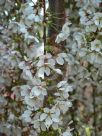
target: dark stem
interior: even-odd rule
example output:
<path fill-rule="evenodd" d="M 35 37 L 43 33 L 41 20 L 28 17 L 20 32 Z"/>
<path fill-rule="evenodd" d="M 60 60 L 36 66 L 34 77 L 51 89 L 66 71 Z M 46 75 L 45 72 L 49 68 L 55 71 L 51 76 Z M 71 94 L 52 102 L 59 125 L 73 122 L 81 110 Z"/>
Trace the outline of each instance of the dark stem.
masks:
<path fill-rule="evenodd" d="M 45 0 L 41 1 L 43 2 L 43 36 L 44 44 L 44 48 L 46 45 L 46 4 Z"/>
<path fill-rule="evenodd" d="M 49 2 L 49 8 L 51 16 L 51 20 L 52 24 L 53 25 L 49 26 L 48 35 L 50 38 L 59 33 L 59 32 L 62 28 L 62 27 L 65 22 L 65 11 L 64 0 L 48 0 Z"/>
<path fill-rule="evenodd" d="M 76 127 L 77 126 L 77 122 L 75 118 L 76 114 L 75 116 L 77 109 L 77 105 L 76 107 L 77 100 L 74 100 L 73 103 L 73 107 L 70 108 L 70 111 L 71 119 L 73 122 L 71 126 L 71 127 L 75 129 L 72 131 L 73 135 L 74 136 L 78 136 L 78 131 Z M 73 93 L 73 95 L 74 95 L 74 94 Z"/>
<path fill-rule="evenodd" d="M 93 116 L 93 122 L 94 132 L 95 136 L 97 136 L 97 124 L 96 121 L 97 123 L 96 116 L 96 97 L 95 99 L 96 95 L 96 89 L 97 88 L 93 87 L 93 114 L 94 118 Z"/>

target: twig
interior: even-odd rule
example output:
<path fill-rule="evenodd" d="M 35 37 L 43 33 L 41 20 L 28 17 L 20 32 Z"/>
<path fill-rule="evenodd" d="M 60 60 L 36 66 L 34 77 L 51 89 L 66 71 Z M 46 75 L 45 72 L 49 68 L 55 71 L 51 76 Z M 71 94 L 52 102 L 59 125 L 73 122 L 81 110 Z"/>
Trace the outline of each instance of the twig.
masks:
<path fill-rule="evenodd" d="M 46 4 L 45 0 L 42 0 L 43 5 L 42 3 L 43 9 L 43 34 L 44 46 L 45 48 L 46 42 Z"/>
<path fill-rule="evenodd" d="M 96 97 L 95 99 L 96 95 L 96 87 L 94 85 L 93 90 L 93 113 L 94 117 L 93 118 L 93 122 L 94 132 L 95 136 L 97 136 L 97 127 L 96 120 L 97 122 L 96 117 Z"/>

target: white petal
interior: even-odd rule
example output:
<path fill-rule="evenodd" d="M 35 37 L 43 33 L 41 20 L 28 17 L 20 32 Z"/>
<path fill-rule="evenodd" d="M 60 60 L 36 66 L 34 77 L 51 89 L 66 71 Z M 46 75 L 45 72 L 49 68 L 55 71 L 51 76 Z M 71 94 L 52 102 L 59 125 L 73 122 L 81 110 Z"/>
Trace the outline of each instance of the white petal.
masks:
<path fill-rule="evenodd" d="M 46 127 L 49 128 L 52 124 L 53 122 L 50 117 L 47 117 L 45 123 Z"/>
<path fill-rule="evenodd" d="M 73 135 L 69 132 L 71 131 L 67 132 L 64 132 L 62 136 L 71 136 Z"/>
<path fill-rule="evenodd" d="M 55 112 L 57 115 L 58 117 L 60 115 L 60 111 L 58 107 Z"/>
<path fill-rule="evenodd" d="M 53 123 L 53 125 L 52 126 L 54 130 L 58 130 L 58 124 L 57 123 Z"/>
<path fill-rule="evenodd" d="M 35 129 L 40 127 L 40 125 L 39 121 L 35 121 L 34 123 L 34 127 Z"/>
<path fill-rule="evenodd" d="M 44 56 L 48 59 L 49 59 L 53 56 L 49 53 L 48 53 Z"/>
<path fill-rule="evenodd" d="M 47 115 L 47 114 L 44 113 L 40 115 L 40 121 L 42 121 L 46 119 Z"/>
<path fill-rule="evenodd" d="M 41 125 L 41 129 L 42 131 L 46 131 L 46 127 L 44 123 L 42 121 Z"/>
<path fill-rule="evenodd" d="M 72 86 L 68 86 L 65 88 L 65 92 L 72 92 L 73 90 Z"/>
<path fill-rule="evenodd" d="M 34 14 L 30 14 L 27 18 L 27 19 L 32 20 L 34 20 L 35 16 Z"/>
<path fill-rule="evenodd" d="M 39 46 L 41 47 L 37 47 L 36 56 L 37 57 L 39 57 L 43 55 L 44 53 L 44 45 L 43 44 Z M 41 64 L 44 64 L 44 60 L 43 63 Z"/>
<path fill-rule="evenodd" d="M 95 20 L 95 23 L 98 27 L 99 23 L 99 20 L 97 20 L 99 19 Z"/>
<path fill-rule="evenodd" d="M 44 71 L 48 77 L 50 74 L 50 69 L 47 67 L 45 67 L 45 71 Z"/>
<path fill-rule="evenodd" d="M 68 82 L 66 81 L 62 81 L 58 83 L 57 86 L 59 88 L 66 84 Z"/>
<path fill-rule="evenodd" d="M 44 79 L 44 73 L 45 69 L 46 68 L 43 67 L 39 68 L 38 72 L 37 70 L 38 77 L 40 77 Z"/>
<path fill-rule="evenodd" d="M 72 107 L 72 103 L 69 101 L 66 102 L 67 107 Z"/>
<path fill-rule="evenodd" d="M 41 94 L 41 90 L 36 87 L 33 87 L 30 94 L 33 96 L 39 96 Z"/>
<path fill-rule="evenodd" d="M 23 61 L 19 63 L 19 67 L 20 69 L 24 69 L 25 67 L 25 62 Z"/>
<path fill-rule="evenodd" d="M 63 33 L 59 33 L 61 34 L 58 34 L 55 41 L 57 43 L 61 43 L 59 42 L 66 40 L 64 38 L 65 34 Z"/>
<path fill-rule="evenodd" d="M 39 22 L 40 20 L 40 16 L 36 15 L 35 18 L 35 22 Z"/>
<path fill-rule="evenodd" d="M 67 57 L 67 54 L 65 53 L 59 53 L 58 56 L 63 58 Z"/>
<path fill-rule="evenodd" d="M 52 121 L 58 123 L 56 122 L 60 122 L 59 121 L 58 115 L 54 114 L 51 114 Z"/>
<path fill-rule="evenodd" d="M 20 27 L 20 31 L 23 33 L 27 33 L 27 30 L 25 25 L 21 24 L 18 26 Z"/>
<path fill-rule="evenodd" d="M 69 94 L 65 92 L 66 93 L 63 93 L 64 100 L 65 98 L 66 100 L 69 96 Z"/>
<path fill-rule="evenodd" d="M 23 119 L 27 122 L 31 122 L 31 118 L 29 117 Z"/>
<path fill-rule="evenodd" d="M 47 113 L 51 112 L 50 111 L 50 109 L 48 108 L 44 108 L 44 112 Z"/>
<path fill-rule="evenodd" d="M 35 101 L 26 96 L 25 99 L 26 104 L 32 107 L 34 107 Z"/>
<path fill-rule="evenodd" d="M 54 69 L 55 72 L 61 75 L 63 74 L 61 70 L 59 69 Z"/>
<path fill-rule="evenodd" d="M 25 78 L 33 79 L 32 78 L 32 74 L 30 70 L 25 70 Z"/>
<path fill-rule="evenodd" d="M 69 25 L 72 24 L 71 22 L 67 22 L 63 25 L 62 30 L 63 31 L 68 31 L 69 33 Z"/>
<path fill-rule="evenodd" d="M 28 85 L 22 85 L 21 88 L 21 96 L 25 96 L 28 95 L 28 91 L 30 88 L 30 86 Z"/>
<path fill-rule="evenodd" d="M 50 65 L 55 65 L 55 60 L 53 59 L 49 59 L 48 62 Z"/>
<path fill-rule="evenodd" d="M 61 57 L 57 57 L 56 60 L 58 64 L 63 65 L 64 63 L 64 59 Z"/>
<path fill-rule="evenodd" d="M 44 65 L 44 60 L 42 59 L 38 61 L 37 66 L 40 67 Z"/>
<path fill-rule="evenodd" d="M 43 87 L 42 92 L 43 95 L 47 95 L 47 92 L 45 88 L 44 89 Z"/>

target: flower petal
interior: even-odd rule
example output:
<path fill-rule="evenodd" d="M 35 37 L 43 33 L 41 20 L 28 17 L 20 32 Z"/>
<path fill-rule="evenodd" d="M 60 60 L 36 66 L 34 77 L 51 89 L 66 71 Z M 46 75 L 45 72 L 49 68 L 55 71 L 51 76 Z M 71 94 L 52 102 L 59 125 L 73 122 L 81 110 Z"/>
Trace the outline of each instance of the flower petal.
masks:
<path fill-rule="evenodd" d="M 40 121 L 42 121 L 46 119 L 47 115 L 46 113 L 42 113 L 40 116 Z"/>

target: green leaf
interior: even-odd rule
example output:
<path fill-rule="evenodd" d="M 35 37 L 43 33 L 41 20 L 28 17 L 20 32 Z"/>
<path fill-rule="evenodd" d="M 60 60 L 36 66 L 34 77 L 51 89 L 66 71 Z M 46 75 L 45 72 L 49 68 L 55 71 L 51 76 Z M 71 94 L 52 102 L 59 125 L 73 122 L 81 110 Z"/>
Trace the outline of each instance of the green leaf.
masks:
<path fill-rule="evenodd" d="M 88 127 L 85 128 L 86 134 L 86 136 L 91 136 L 91 129 Z"/>

